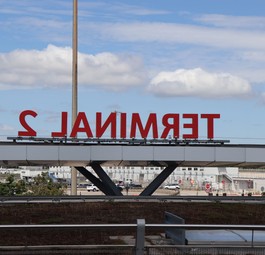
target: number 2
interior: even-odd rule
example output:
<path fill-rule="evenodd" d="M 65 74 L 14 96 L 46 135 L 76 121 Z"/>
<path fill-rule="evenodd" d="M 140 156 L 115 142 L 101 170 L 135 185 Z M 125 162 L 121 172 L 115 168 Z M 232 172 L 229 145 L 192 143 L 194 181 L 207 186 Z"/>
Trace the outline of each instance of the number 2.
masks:
<path fill-rule="evenodd" d="M 37 134 L 37 132 L 29 126 L 29 125 L 26 121 L 26 116 L 29 115 L 35 118 L 38 114 L 34 111 L 30 110 L 26 110 L 22 112 L 21 113 L 19 117 L 20 124 L 23 126 L 26 131 L 20 131 L 18 132 L 18 136 L 36 136 Z"/>

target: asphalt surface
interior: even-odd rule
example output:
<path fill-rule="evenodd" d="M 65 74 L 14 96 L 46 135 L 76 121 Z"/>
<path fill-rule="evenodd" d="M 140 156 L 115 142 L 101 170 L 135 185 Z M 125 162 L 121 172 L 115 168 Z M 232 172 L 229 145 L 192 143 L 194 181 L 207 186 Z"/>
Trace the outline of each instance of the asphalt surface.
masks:
<path fill-rule="evenodd" d="M 180 190 L 180 195 L 187 196 L 208 196 L 209 194 L 204 190 L 197 190 L 199 191 L 193 190 Z M 78 188 L 77 193 L 79 195 L 102 195 L 104 194 L 100 191 L 92 192 L 91 191 L 89 192 L 84 188 Z M 176 195 L 176 191 L 173 190 L 159 189 L 155 191 L 153 195 Z M 124 190 L 122 191 L 123 195 L 135 195 L 135 196 L 139 195 L 142 191 L 142 189 L 130 189 L 127 194 L 126 190 Z M 234 194 L 227 192 L 227 195 L 241 195 L 239 194 Z M 68 195 L 70 195 L 70 189 L 68 189 L 67 192 Z M 216 192 L 213 192 L 213 195 L 216 196 Z M 223 191 L 221 194 L 219 191 L 219 195 L 222 195 Z"/>

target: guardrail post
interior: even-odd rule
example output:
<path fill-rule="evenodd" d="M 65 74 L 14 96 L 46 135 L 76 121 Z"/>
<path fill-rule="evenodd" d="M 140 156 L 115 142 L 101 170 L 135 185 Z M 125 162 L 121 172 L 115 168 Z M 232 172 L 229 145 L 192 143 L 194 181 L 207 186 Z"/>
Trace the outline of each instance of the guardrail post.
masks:
<path fill-rule="evenodd" d="M 145 236 L 145 219 L 137 219 L 137 226 L 136 241 L 135 246 L 136 252 L 135 250 L 135 255 L 144 255 Z"/>
<path fill-rule="evenodd" d="M 254 245 L 254 229 L 252 229 L 252 235 L 251 246 L 253 249 Z"/>

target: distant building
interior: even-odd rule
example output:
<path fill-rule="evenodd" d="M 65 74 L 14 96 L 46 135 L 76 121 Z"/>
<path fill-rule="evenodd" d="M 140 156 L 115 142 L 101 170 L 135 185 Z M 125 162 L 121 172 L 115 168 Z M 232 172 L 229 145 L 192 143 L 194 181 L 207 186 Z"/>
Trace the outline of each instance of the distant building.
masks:
<path fill-rule="evenodd" d="M 246 193 L 250 192 L 259 193 L 265 191 L 265 169 L 242 169 L 234 167 L 177 167 L 173 173 L 169 176 L 163 185 L 169 183 L 179 183 L 182 189 L 204 189 L 207 183 L 211 185 L 211 191 L 218 191 L 234 193 Z M 145 167 L 133 166 L 109 166 L 103 168 L 109 176 L 114 182 L 123 181 L 128 181 L 146 186 L 160 174 L 164 168 L 152 166 Z M 71 168 L 66 166 L 60 167 L 52 167 L 46 168 L 39 166 L 22 166 L 18 168 L 0 168 L 0 174 L 7 174 L 12 173 L 27 181 L 31 181 L 36 176 L 44 172 L 49 172 L 53 177 L 63 180 L 67 180 L 70 184 L 71 174 Z M 86 178 L 78 172 L 78 183 L 82 183 L 86 182 Z M 91 173 L 96 175 L 94 171 L 91 167 L 86 167 Z"/>

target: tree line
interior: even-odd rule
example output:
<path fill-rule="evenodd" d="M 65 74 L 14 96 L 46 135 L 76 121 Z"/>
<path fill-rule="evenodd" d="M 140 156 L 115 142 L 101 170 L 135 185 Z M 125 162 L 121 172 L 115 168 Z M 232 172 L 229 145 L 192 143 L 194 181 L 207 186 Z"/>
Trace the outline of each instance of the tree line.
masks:
<path fill-rule="evenodd" d="M 43 172 L 42 174 L 35 177 L 34 177 L 32 181 L 28 182 L 27 182 L 23 180 L 16 180 L 14 175 L 13 174 L 9 174 L 6 178 L 4 182 L 0 182 L 0 196 L 23 196 L 21 195 L 30 196 L 55 196 L 64 195 L 66 190 L 66 185 L 58 182 L 54 182 L 50 176 L 49 177 L 48 172 Z"/>

